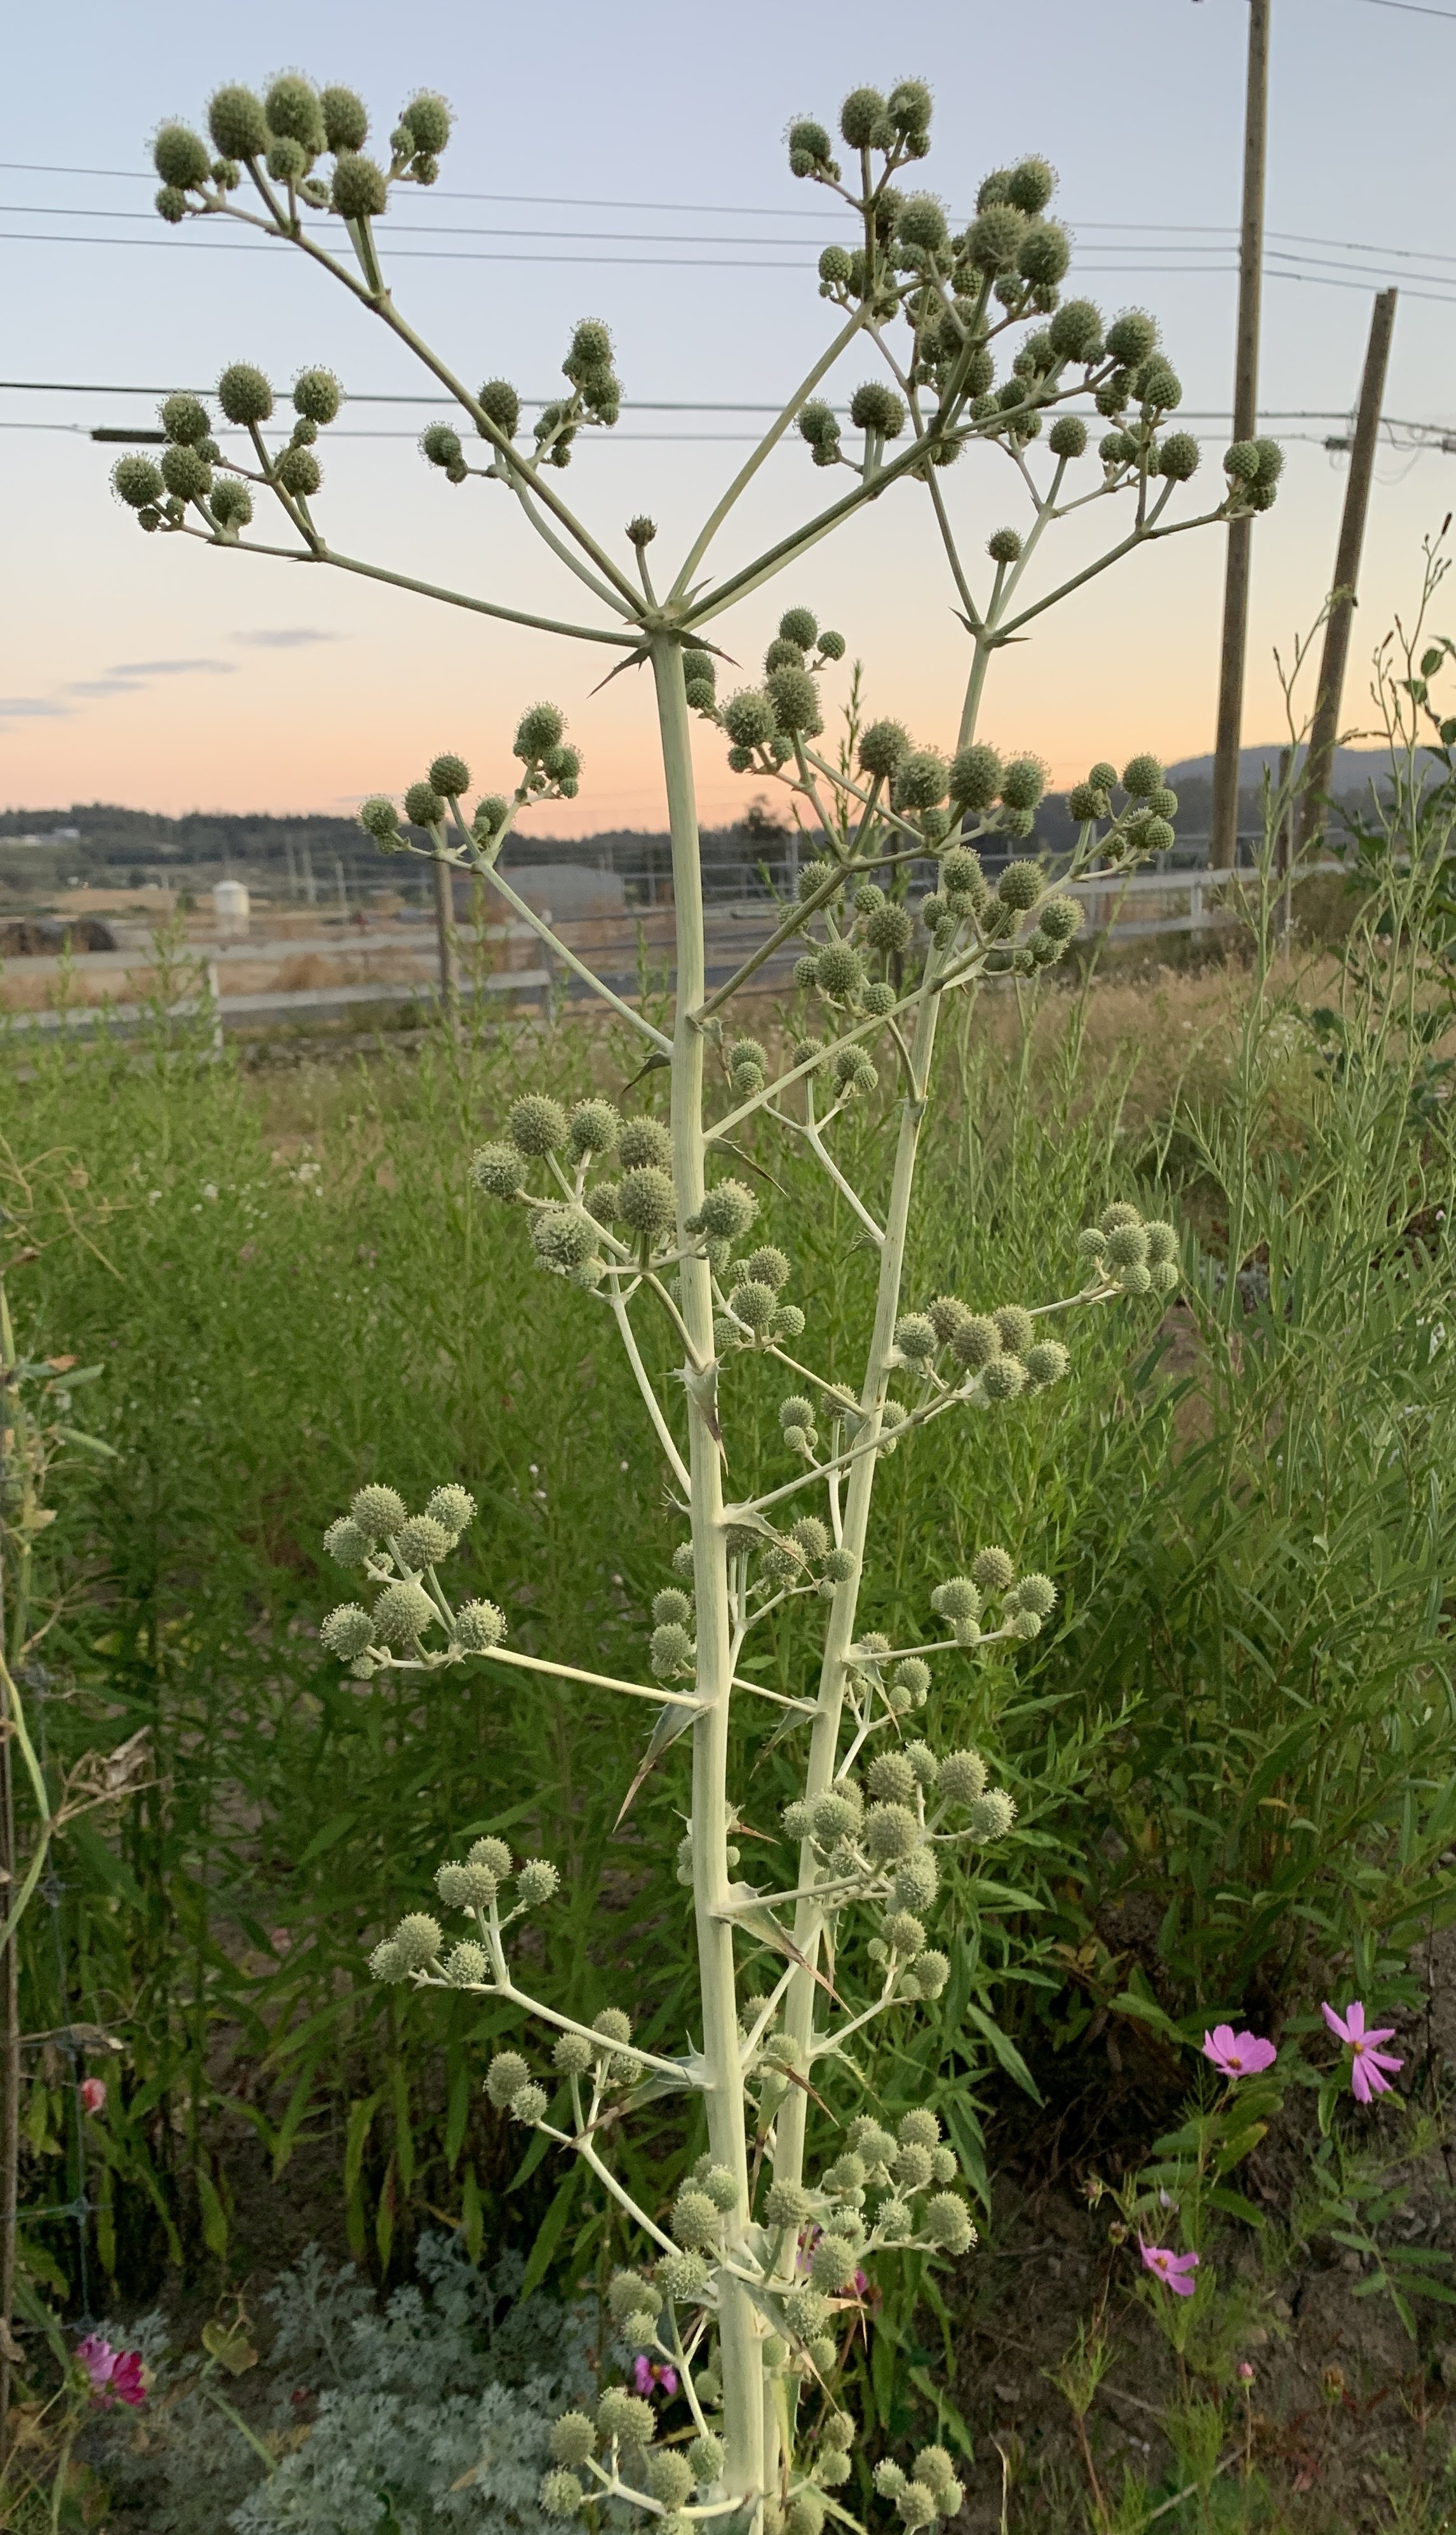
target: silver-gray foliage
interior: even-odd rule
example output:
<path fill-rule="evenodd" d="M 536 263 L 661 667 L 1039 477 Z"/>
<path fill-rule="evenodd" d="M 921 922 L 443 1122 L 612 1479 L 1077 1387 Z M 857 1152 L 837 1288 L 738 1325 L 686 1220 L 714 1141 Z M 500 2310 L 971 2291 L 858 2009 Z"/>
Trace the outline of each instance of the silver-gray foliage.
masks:
<path fill-rule="evenodd" d="M 417 2252 L 420 2283 L 394 2291 L 383 2313 L 351 2264 L 334 2270 L 315 2246 L 264 2297 L 274 2326 L 264 2364 L 271 2389 L 260 2403 L 256 2380 L 210 2374 L 201 2353 L 170 2357 L 166 2322 L 155 2315 L 127 2334 L 156 2372 L 140 2445 L 131 2415 L 111 2415 L 97 2430 L 98 2461 L 116 2504 L 155 2535 L 549 2535 L 537 2499 L 555 2417 L 591 2392 L 586 2316 L 539 2295 L 516 2303 L 518 2259 L 482 2273 L 450 2239 L 427 2234 Z M 276 2456 L 273 2471 L 216 2403 L 216 2391 Z M 316 2401 L 302 2414 L 293 2395 L 306 2389 Z"/>

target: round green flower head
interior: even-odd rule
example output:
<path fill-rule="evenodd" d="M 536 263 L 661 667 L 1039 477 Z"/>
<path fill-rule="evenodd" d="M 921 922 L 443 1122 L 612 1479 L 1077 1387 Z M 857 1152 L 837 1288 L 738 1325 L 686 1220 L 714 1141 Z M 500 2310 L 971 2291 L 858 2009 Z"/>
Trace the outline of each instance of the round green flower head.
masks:
<path fill-rule="evenodd" d="M 513 744 L 514 753 L 524 763 L 529 764 L 542 758 L 551 750 L 560 745 L 564 735 L 565 719 L 559 709 L 547 703 L 540 703 L 528 709 L 520 717 Z"/>
<path fill-rule="evenodd" d="M 470 774 L 468 767 L 458 755 L 447 753 L 439 756 L 432 762 L 428 772 L 428 783 L 433 792 L 447 799 L 455 799 L 469 788 Z"/>
<path fill-rule="evenodd" d="M 523 1862 L 517 1877 L 517 1889 L 521 1900 L 527 1907 L 537 1907 L 554 1897 L 560 1886 L 560 1874 L 554 1864 L 543 1858 Z"/>
<path fill-rule="evenodd" d="M 745 689 L 728 699 L 722 710 L 722 723 L 729 737 L 739 748 L 752 749 L 761 745 L 771 738 L 777 726 L 775 711 L 766 695 L 758 690 Z"/>
<path fill-rule="evenodd" d="M 841 434 L 840 421 L 833 408 L 821 400 L 811 400 L 799 411 L 798 426 L 802 436 L 814 450 L 831 453 Z"/>
<path fill-rule="evenodd" d="M 317 424 L 326 426 L 334 420 L 340 408 L 343 393 L 340 384 L 331 371 L 316 367 L 302 371 L 295 382 L 292 401 L 297 413 Z"/>
<path fill-rule="evenodd" d="M 422 91 L 413 97 L 401 112 L 400 122 L 408 128 L 415 150 L 437 156 L 447 146 L 451 136 L 453 118 L 446 100 L 435 93 Z"/>
<path fill-rule="evenodd" d="M 220 88 L 211 99 L 208 111 L 209 130 L 213 145 L 225 159 L 246 161 L 263 155 L 270 138 L 268 121 L 261 98 L 245 87 L 233 85 Z"/>
<path fill-rule="evenodd" d="M 888 440 L 898 437 L 904 428 L 906 409 L 900 397 L 881 381 L 869 381 L 855 390 L 850 402 L 850 417 L 854 426 Z"/>
<path fill-rule="evenodd" d="M 404 1578 L 386 1587 L 375 1606 L 372 1623 L 377 1640 L 385 1644 L 401 1645 L 416 1641 L 441 1616 L 430 1594 L 416 1582 Z"/>
<path fill-rule="evenodd" d="M 165 489 L 160 471 L 151 459 L 140 456 L 127 456 L 118 461 L 112 471 L 111 481 L 118 498 L 131 509 L 141 511 L 159 502 Z"/>
<path fill-rule="evenodd" d="M 194 396 L 167 396 L 160 406 L 157 418 L 170 441 L 179 441 L 192 449 L 211 435 L 211 423 L 206 406 Z"/>
<path fill-rule="evenodd" d="M 404 815 L 409 824 L 427 827 L 439 825 L 445 817 L 445 805 L 429 782 L 420 781 L 409 785 L 404 796 Z"/>
<path fill-rule="evenodd" d="M 326 146 L 324 121 L 317 93 L 310 82 L 296 74 L 282 74 L 271 84 L 263 102 L 270 131 L 274 138 L 294 141 L 312 154 Z"/>
<path fill-rule="evenodd" d="M 901 204 L 896 217 L 895 234 L 899 242 L 923 254 L 937 254 L 945 246 L 949 231 L 944 208 L 938 198 L 928 193 L 910 195 Z"/>
<path fill-rule="evenodd" d="M 365 1538 L 371 1541 L 396 1534 L 407 1518 L 407 1510 L 401 1497 L 392 1487 L 370 1485 L 356 1491 L 350 1506 L 351 1518 Z"/>
<path fill-rule="evenodd" d="M 1089 364 L 1100 357 L 1103 347 L 1103 323 L 1101 312 L 1088 300 L 1067 300 L 1055 312 L 1048 329 L 1048 339 L 1053 353 L 1059 358 Z"/>
<path fill-rule="evenodd" d="M 832 145 L 829 135 L 822 125 L 811 119 L 799 118 L 790 124 L 787 135 L 791 171 L 797 176 L 808 176 L 819 167 L 827 171 L 832 168 Z"/>
<path fill-rule="evenodd" d="M 1132 309 L 1121 313 L 1107 329 L 1105 341 L 1108 354 L 1122 366 L 1134 370 L 1150 358 L 1157 346 L 1158 329 L 1156 321 L 1145 311 Z"/>
<path fill-rule="evenodd" d="M 294 446 L 284 451 L 277 462 L 275 471 L 277 482 L 289 493 L 297 497 L 307 498 L 319 490 L 322 482 L 322 468 L 310 448 Z"/>
<path fill-rule="evenodd" d="M 818 620 L 812 611 L 803 607 L 793 607 L 785 611 L 779 621 L 777 630 L 779 638 L 798 647 L 801 651 L 807 652 L 818 641 L 819 630 Z"/>
<path fill-rule="evenodd" d="M 455 1545 L 455 1535 L 430 1515 L 409 1516 L 396 1535 L 397 1552 L 407 1566 L 417 1570 L 443 1559 Z"/>
<path fill-rule="evenodd" d="M 331 197 L 333 209 L 347 220 L 362 220 L 383 215 L 388 206 L 388 180 L 382 167 L 372 158 L 362 154 L 347 153 L 336 159 L 332 182 Z"/>
<path fill-rule="evenodd" d="M 1122 779 L 1124 790 L 1133 800 L 1145 800 L 1163 786 L 1163 769 L 1161 763 L 1150 754 L 1141 754 L 1131 758 L 1123 769 Z"/>
<path fill-rule="evenodd" d="M 233 484 L 230 476 L 223 476 L 223 481 L 214 485 L 207 506 L 219 527 L 235 530 L 246 526 L 254 515 L 254 499 L 245 484 Z"/>
<path fill-rule="evenodd" d="M 757 1198 L 740 1182 L 730 1177 L 707 1191 L 697 1213 L 689 1222 L 687 1229 L 720 1240 L 736 1241 L 749 1229 L 758 1210 Z"/>
<path fill-rule="evenodd" d="M 1001 799 L 1009 810 L 1033 811 L 1040 801 L 1046 788 L 1047 771 L 1039 761 L 1031 758 L 1022 758 L 1009 763 L 1003 771 L 1001 787 Z"/>
<path fill-rule="evenodd" d="M 524 1187 L 527 1174 L 526 1156 L 514 1144 L 494 1143 L 478 1148 L 469 1165 L 469 1177 L 485 1194 L 506 1200 L 514 1197 Z"/>
<path fill-rule="evenodd" d="M 974 743 L 958 752 L 951 764 L 948 779 L 949 798 L 961 809 L 978 811 L 988 809 L 999 795 L 1003 777 L 1002 763 L 997 751 L 985 743 Z"/>
<path fill-rule="evenodd" d="M 520 2054 L 508 2050 L 496 2053 L 487 2071 L 485 2090 L 490 2101 L 499 2109 L 506 2109 L 524 2085 L 529 2082 L 530 2073 L 528 2066 Z"/>
<path fill-rule="evenodd" d="M 966 234 L 965 246 L 969 262 L 982 273 L 995 274 L 1014 268 L 1027 224 L 1025 216 L 1008 201 L 989 206 L 977 216 Z"/>
<path fill-rule="evenodd" d="M 360 1606 L 351 1604 L 338 1607 L 325 1619 L 320 1628 L 321 1641 L 330 1652 L 347 1662 L 375 1641 L 374 1622 Z"/>
<path fill-rule="evenodd" d="M 893 779 L 893 796 L 895 807 L 904 810 L 929 810 L 945 798 L 948 777 L 945 763 L 934 750 L 913 750 L 903 757 L 896 768 Z"/>
<path fill-rule="evenodd" d="M 672 1229 L 676 1218 L 676 1199 L 673 1184 L 668 1174 L 654 1165 L 644 1165 L 625 1172 L 618 1186 L 615 1213 L 630 1229 L 651 1241 L 660 1238 Z"/>
<path fill-rule="evenodd" d="M 225 369 L 218 380 L 217 396 L 224 415 L 228 421 L 243 426 L 264 422 L 272 415 L 273 408 L 273 394 L 266 375 L 252 364 L 236 363 Z"/>
<path fill-rule="evenodd" d="M 546 1094 L 525 1094 L 514 1104 L 508 1119 L 508 1135 L 519 1153 L 533 1157 L 542 1157 L 566 1144 L 570 1131 L 566 1113 L 556 1101 Z"/>
<path fill-rule="evenodd" d="M 318 101 L 326 145 L 332 152 L 362 150 L 368 135 L 368 114 L 362 99 L 352 90 L 339 86 L 330 86 L 321 91 Z"/>
<path fill-rule="evenodd" d="M 1087 446 L 1088 436 L 1086 424 L 1079 415 L 1065 414 L 1055 419 L 1048 436 L 1048 442 L 1053 455 L 1061 459 L 1072 460 L 1083 456 Z"/>

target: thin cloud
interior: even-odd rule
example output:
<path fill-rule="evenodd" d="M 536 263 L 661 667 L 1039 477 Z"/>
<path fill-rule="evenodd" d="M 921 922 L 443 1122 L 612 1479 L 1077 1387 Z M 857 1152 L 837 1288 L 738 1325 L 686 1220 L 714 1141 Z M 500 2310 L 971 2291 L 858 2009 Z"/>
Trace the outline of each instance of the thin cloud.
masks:
<path fill-rule="evenodd" d="M 205 658 L 190 658 L 114 664 L 110 675 L 124 679 L 138 679 L 198 673 L 214 674 L 230 674 L 235 672 L 236 663 Z"/>
<path fill-rule="evenodd" d="M 71 695 L 90 698 L 136 692 L 138 683 L 137 679 L 121 676 L 111 676 L 93 680 L 69 683 L 65 691 Z"/>
<path fill-rule="evenodd" d="M 54 701 L 34 698 L 0 698 L 0 719 L 61 716 L 70 709 Z"/>
<path fill-rule="evenodd" d="M 335 642 L 341 638 L 336 633 L 323 629 L 295 627 L 240 631 L 231 638 L 236 642 L 258 647 L 276 649 L 291 649 Z"/>

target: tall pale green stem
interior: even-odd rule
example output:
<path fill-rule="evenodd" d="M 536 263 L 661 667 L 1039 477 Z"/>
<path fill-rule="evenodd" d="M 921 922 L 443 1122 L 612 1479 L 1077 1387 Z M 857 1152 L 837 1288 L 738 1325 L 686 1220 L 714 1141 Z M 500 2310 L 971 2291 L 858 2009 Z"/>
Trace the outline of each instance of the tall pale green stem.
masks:
<path fill-rule="evenodd" d="M 861 1415 L 878 1434 L 888 1380 L 887 1361 L 899 1313 L 905 1250 L 918 1150 L 941 997 L 932 990 L 933 952 L 911 1050 L 912 1082 L 903 1101 L 883 1244 L 873 1336 L 860 1397 Z M 825 1634 L 819 1694 L 804 1793 L 809 1804 L 827 1791 L 835 1772 L 843 1711 L 846 1659 L 856 1634 L 859 1588 L 868 1537 L 878 1460 L 876 1453 L 865 1453 L 853 1463 L 845 1501 L 842 1544 L 858 1562 L 853 1576 L 836 1588 Z M 814 2025 L 817 1960 L 824 1926 L 823 1911 L 813 1898 L 798 1903 L 793 1940 L 805 1960 L 788 1993 L 784 2023 L 806 2074 Z M 777 2114 L 773 2172 L 780 2180 L 802 2180 L 807 2105 L 805 2091 L 794 2086 Z M 812 1886 L 819 1869 L 812 1840 L 801 1848 L 799 1883 Z"/>
<path fill-rule="evenodd" d="M 740 2203 L 726 2230 L 729 2242 L 748 2225 L 747 2141 L 731 1925 L 720 1915 L 728 1899 L 728 1755 L 731 1682 L 730 1610 L 716 1397 L 710 1270 L 685 1228 L 704 1194 L 703 1078 L 705 1041 L 694 1018 L 704 998 L 705 958 L 699 846 L 681 647 L 659 638 L 652 650 L 671 835 L 676 924 L 677 1013 L 671 1061 L 671 1119 L 682 1267 L 679 1304 L 691 1346 L 705 1374 L 689 1361 L 683 1367 L 690 1404 L 690 1474 L 697 1617 L 697 1693 L 705 1705 L 694 1730 L 692 1808 L 693 1886 L 699 1966 L 707 2126 L 712 2158 L 737 2178 Z M 742 2286 L 725 2272 L 720 2274 L 719 2326 L 728 2492 L 737 2498 L 760 2491 L 763 2465 L 763 2376 L 758 2317 Z"/>
<path fill-rule="evenodd" d="M 941 995 L 935 990 L 938 954 L 931 951 L 910 1054 L 911 1082 L 903 1101 L 882 1247 L 874 1329 L 860 1399 L 861 1414 L 878 1433 L 888 1381 L 887 1361 L 900 1309 L 905 1251 L 920 1137 L 926 1107 Z M 812 1734 L 804 1799 L 811 1804 L 829 1788 L 835 1772 L 844 1705 L 846 1658 L 856 1636 L 858 1606 L 879 1455 L 868 1452 L 853 1464 L 845 1499 L 843 1544 L 857 1561 L 853 1575 L 836 1588 L 825 1635 L 817 1711 Z M 824 1929 L 823 1911 L 813 1898 L 804 1898 L 796 1907 L 795 1942 L 805 1960 L 788 1993 L 784 2023 L 806 2074 L 815 2019 L 816 1968 Z M 802 2181 L 808 2097 L 792 2087 L 775 2122 L 774 2173 L 779 2180 Z M 993 646 L 978 634 L 956 745 L 963 748 L 973 737 Z M 801 1848 L 799 1884 L 813 1886 L 819 1870 L 812 1841 Z"/>

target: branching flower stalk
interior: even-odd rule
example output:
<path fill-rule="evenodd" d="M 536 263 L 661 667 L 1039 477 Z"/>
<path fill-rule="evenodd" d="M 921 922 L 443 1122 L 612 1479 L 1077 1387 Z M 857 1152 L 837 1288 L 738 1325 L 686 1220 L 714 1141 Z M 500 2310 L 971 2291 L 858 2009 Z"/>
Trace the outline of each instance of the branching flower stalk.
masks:
<path fill-rule="evenodd" d="M 201 399 L 167 398 L 162 458 L 126 457 L 112 479 L 147 530 L 371 577 L 448 603 L 610 648 L 653 677 L 672 847 L 677 971 L 670 1032 L 596 976 L 513 891 L 500 856 L 522 813 L 577 794 L 581 763 L 552 703 L 520 716 L 514 786 L 475 801 L 464 759 L 443 753 L 402 800 L 366 801 L 360 818 L 382 846 L 483 878 L 647 1049 L 632 1105 L 526 1094 L 469 1166 L 478 1190 L 520 1214 L 537 1259 L 617 1328 L 686 1525 L 672 1580 L 654 1596 L 644 1681 L 624 1681 L 516 1652 L 494 1602 L 451 1600 L 441 1571 L 477 1510 L 455 1483 L 413 1515 L 388 1485 L 366 1485 L 326 1540 L 363 1595 L 327 1618 L 324 1641 L 358 1676 L 515 1664 L 657 1705 L 637 1780 L 692 1734 L 691 1812 L 677 1871 L 692 1896 L 700 1979 L 698 2032 L 675 2055 L 643 2051 L 619 2007 L 584 2026 L 530 1996 L 513 1969 L 513 1931 L 555 1893 L 558 1870 L 486 1837 L 438 1872 L 438 1899 L 468 1931 L 449 1946 L 433 1913 L 411 1912 L 371 1956 L 378 1977 L 506 1999 L 554 2034 L 548 2069 L 502 2050 L 485 2079 L 492 2103 L 582 2158 L 643 2247 L 610 2291 L 622 2347 L 678 2369 L 694 2426 L 688 2445 L 658 2440 L 651 2406 L 620 2384 L 558 2424 L 541 2504 L 551 2516 L 807 2535 L 843 2522 L 855 2429 L 839 2395 L 840 2341 L 878 2257 L 904 2251 L 956 2259 L 975 2242 L 955 2157 L 923 2108 L 889 2129 L 862 2110 L 820 2150 L 808 2120 L 824 2087 L 877 2103 L 861 2052 L 950 1976 L 924 1924 L 942 1879 L 1013 1832 L 1015 1808 L 975 1751 L 937 1752 L 918 1730 L 938 1666 L 1035 1638 L 1055 1609 L 1055 1585 L 992 1545 L 928 1594 L 939 1628 L 896 1649 L 859 1619 L 880 1463 L 940 1418 L 1003 1414 L 1065 1378 L 1070 1358 L 1044 1316 L 1171 1290 L 1179 1276 L 1175 1234 L 1121 1204 L 1081 1233 L 1067 1290 L 1037 1305 L 903 1294 L 917 1164 L 944 998 L 1054 964 L 1077 932 L 1083 884 L 1172 843 L 1176 800 L 1153 758 L 1094 767 L 1070 798 L 1079 840 L 1057 884 L 1029 852 L 1046 772 L 978 736 L 991 659 L 1058 599 L 1143 543 L 1271 505 L 1282 462 L 1273 443 L 1235 444 L 1215 508 L 1175 520 L 1170 506 L 1198 464 L 1197 442 L 1166 426 L 1182 396 L 1151 318 L 1062 296 L 1071 242 L 1047 212 L 1056 179 L 1040 159 L 990 174 L 959 232 L 935 197 L 896 182 L 930 151 L 931 95 L 918 82 L 851 93 L 839 114 L 848 174 L 825 128 L 805 118 L 788 131 L 790 170 L 853 207 L 859 244 L 825 249 L 819 274 L 837 326 L 657 595 L 650 518 L 628 522 L 622 560 L 564 501 L 558 480 L 586 433 L 615 424 L 622 402 L 607 326 L 584 318 L 525 446 L 517 391 L 498 376 L 473 393 L 395 309 L 378 228 L 400 185 L 433 183 L 452 121 L 440 97 L 414 97 L 377 158 L 360 98 L 288 74 L 259 95 L 225 87 L 210 102 L 210 140 L 172 123 L 155 136 L 161 216 L 238 221 L 314 262 L 415 354 L 458 412 L 423 432 L 422 455 L 454 486 L 485 481 L 512 496 L 589 614 L 574 622 L 420 581 L 333 548 L 321 523 L 319 439 L 343 402 L 331 372 L 304 370 L 281 442 L 269 379 L 240 363 L 217 383 L 228 455 Z M 804 605 L 784 610 L 758 682 L 720 699 L 712 625 L 868 505 L 918 486 L 931 501 L 970 647 L 962 715 L 946 754 L 860 711 L 857 669 L 846 744 L 826 755 L 822 688 L 848 648 Z M 818 1372 L 786 1251 L 761 1235 L 758 1197 L 724 1165 L 761 1129 L 805 1144 L 878 1258 L 874 1333 L 857 1389 Z M 692 741 L 693 717 L 724 734 L 733 771 L 780 785 L 812 856 L 768 945 L 708 992 Z M 612 2169 L 611 2132 L 664 2090 L 701 2098 L 708 2147 L 669 2209 L 642 2208 Z M 714 573 L 708 559 L 764 464 L 794 437 L 845 489 L 765 550 Z M 780 1824 L 791 1864 L 757 1886 L 738 1872 L 743 1743 L 758 1724 L 780 1741 L 806 1732 L 800 1789 Z M 983 594 L 960 549 L 941 477 L 974 442 L 1008 464 L 1031 520 L 993 535 Z M 820 1016 L 784 1061 L 724 1018 L 772 951 L 799 940 L 796 985 Z M 731 1436 L 735 1366 L 757 1355 L 783 1369 L 779 1473 L 747 1493 Z M 795 1697 L 754 1680 L 752 1632 L 794 1605 L 823 1618 L 818 1684 Z M 946 2452 L 877 2468 L 876 2490 L 911 2529 L 954 2514 L 962 2495 Z M 1048 533 L 1068 512 L 1108 499 L 1130 513 L 1100 558 L 1030 595 Z M 894 1139 L 883 1195 L 856 1186 L 833 1130 L 879 1089 Z M 680 1383 L 659 1396 L 637 1334 L 657 1314 L 681 1352 Z M 885 371 L 853 389 L 847 417 L 820 395 L 849 352 L 864 350 Z M 1065 487 L 1100 419 L 1100 473 L 1079 496 Z M 259 500 L 274 508 L 281 543 L 248 535 Z M 1009 858 L 993 886 L 978 846 Z"/>

